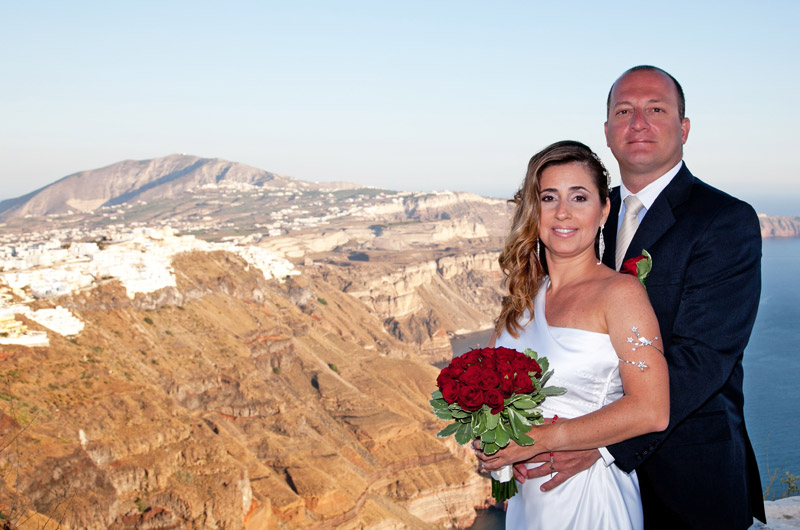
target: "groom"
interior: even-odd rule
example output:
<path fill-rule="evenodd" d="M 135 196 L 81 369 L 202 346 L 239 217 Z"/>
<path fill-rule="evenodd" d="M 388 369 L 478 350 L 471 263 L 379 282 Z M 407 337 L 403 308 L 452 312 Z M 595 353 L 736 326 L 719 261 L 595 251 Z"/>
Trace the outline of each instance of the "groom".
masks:
<path fill-rule="evenodd" d="M 629 472 L 635 469 L 639 477 L 646 529 L 747 529 L 756 517 L 765 522 L 760 477 L 743 418 L 742 359 L 755 319 L 760 293 L 761 238 L 758 217 L 749 205 L 695 179 L 681 159 L 690 128 L 682 88 L 670 74 L 653 66 L 637 66 L 625 72 L 612 86 L 607 100 L 606 142 L 619 163 L 622 185 L 611 193 L 611 212 L 603 232 L 607 250 L 602 261 L 618 270 L 622 261 L 649 251 L 654 264 L 646 282 L 647 292 L 658 318 L 670 373 L 671 415 L 667 430 L 642 436 L 600 450 L 605 461 Z M 559 472 L 543 489 L 551 489 L 597 460 L 598 450 L 555 454 L 555 470 Z M 531 478 L 551 472 L 548 465 L 528 471 Z"/>

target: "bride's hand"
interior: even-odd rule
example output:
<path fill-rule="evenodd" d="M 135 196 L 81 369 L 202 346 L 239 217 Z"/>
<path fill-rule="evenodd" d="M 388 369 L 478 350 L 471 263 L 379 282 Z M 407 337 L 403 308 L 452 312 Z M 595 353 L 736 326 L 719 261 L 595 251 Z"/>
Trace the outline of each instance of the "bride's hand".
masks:
<path fill-rule="evenodd" d="M 539 451 L 532 446 L 521 446 L 511 440 L 506 447 L 499 450 L 493 454 L 488 455 L 480 449 L 481 441 L 476 439 L 473 445 L 475 453 L 483 468 L 488 471 L 495 471 L 512 464 L 527 461 L 533 458 Z"/>

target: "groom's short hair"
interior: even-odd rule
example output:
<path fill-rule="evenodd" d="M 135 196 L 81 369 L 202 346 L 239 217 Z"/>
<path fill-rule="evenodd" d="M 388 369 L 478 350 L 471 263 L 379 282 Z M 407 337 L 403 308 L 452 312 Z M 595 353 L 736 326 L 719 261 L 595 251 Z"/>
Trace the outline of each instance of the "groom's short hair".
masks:
<path fill-rule="evenodd" d="M 628 69 L 612 84 L 607 97 L 607 116 L 609 115 L 610 109 L 611 95 L 614 87 L 619 80 L 626 75 L 638 71 L 656 71 L 664 74 L 670 78 L 674 84 L 677 94 L 679 117 L 682 120 L 685 116 L 685 96 L 682 88 L 679 82 L 670 74 L 661 68 L 650 65 L 639 65 Z"/>

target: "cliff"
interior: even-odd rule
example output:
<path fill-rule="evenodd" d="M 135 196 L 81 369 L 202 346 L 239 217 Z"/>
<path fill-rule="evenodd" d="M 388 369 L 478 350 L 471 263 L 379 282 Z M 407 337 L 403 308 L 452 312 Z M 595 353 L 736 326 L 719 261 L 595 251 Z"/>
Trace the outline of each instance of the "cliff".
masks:
<path fill-rule="evenodd" d="M 417 344 L 424 358 L 433 363 L 445 361 L 453 355 L 448 336 L 453 333 L 486 329 L 492 326 L 492 318 L 499 307 L 501 274 L 495 251 L 451 255 L 385 269 L 376 266 L 356 265 L 357 273 L 351 275 L 342 290 L 360 300 L 384 321 L 387 331 L 406 344 Z"/>
<path fill-rule="evenodd" d="M 336 269 L 319 263 L 283 283 L 267 279 L 235 253 L 193 252 L 178 255 L 173 261 L 178 285 L 130 298 L 117 280 L 56 300 L 87 324 L 76 340 L 54 335 L 48 348 L 3 347 L 0 413 L 1 464 L 0 505 L 12 521 L 46 516 L 68 528 L 429 528 L 469 524 L 489 496 L 489 481 L 475 473 L 472 453 L 434 435 L 442 426 L 433 416 L 427 403 L 438 370 L 419 359 L 414 350 L 386 332 L 382 318 L 369 304 L 380 295 L 360 297 L 342 294 Z M 463 272 L 453 260 L 440 259 L 419 268 L 419 276 L 433 279 Z M 40 329 L 35 321 L 24 320 L 31 329 Z"/>
<path fill-rule="evenodd" d="M 762 238 L 789 237 L 800 237 L 800 217 L 777 216 L 769 216 L 762 214 L 758 214 Z"/>

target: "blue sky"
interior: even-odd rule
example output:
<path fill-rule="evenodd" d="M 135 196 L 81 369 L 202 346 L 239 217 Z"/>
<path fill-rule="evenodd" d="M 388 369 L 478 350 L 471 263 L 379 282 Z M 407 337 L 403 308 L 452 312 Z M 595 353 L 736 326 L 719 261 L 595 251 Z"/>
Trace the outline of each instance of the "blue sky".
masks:
<path fill-rule="evenodd" d="M 766 213 L 800 215 L 800 177 L 793 154 L 797 148 L 800 30 L 800 2 L 674 2 L 649 5 L 643 2 L 530 2 L 423 1 L 169 2 L 76 2 L 3 2 L 0 15 L 0 199 L 20 196 L 76 171 L 100 167 L 125 159 L 145 159 L 180 152 L 235 161 L 306 180 L 347 180 L 385 188 L 414 190 L 455 189 L 508 198 L 517 189 L 531 154 L 553 141 L 569 138 L 585 141 L 603 157 L 617 182 L 617 167 L 604 141 L 605 97 L 611 82 L 628 67 L 643 63 L 659 65 L 677 77 L 687 93 L 687 114 L 693 122 L 684 157 L 695 175 L 749 201 Z"/>

